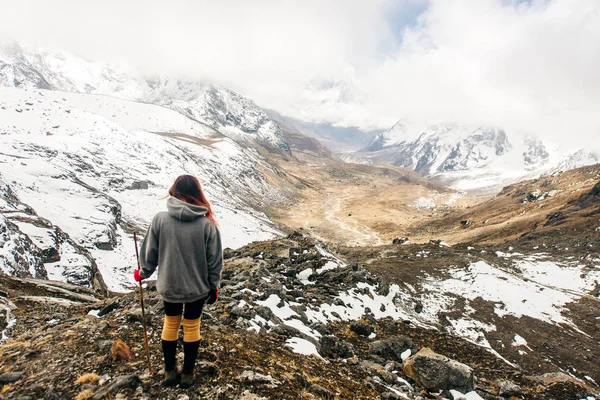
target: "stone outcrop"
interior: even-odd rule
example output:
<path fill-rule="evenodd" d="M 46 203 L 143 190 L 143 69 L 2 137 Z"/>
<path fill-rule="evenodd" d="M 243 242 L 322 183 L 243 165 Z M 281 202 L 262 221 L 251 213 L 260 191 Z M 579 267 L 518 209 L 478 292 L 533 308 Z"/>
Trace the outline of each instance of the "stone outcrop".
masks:
<path fill-rule="evenodd" d="M 416 382 L 421 386 L 429 390 L 457 390 L 463 393 L 471 392 L 474 388 L 474 376 L 473 369 L 466 365 L 434 352 L 428 348 L 423 348 L 416 354 L 405 361 L 403 366 L 403 370 L 405 374 Z"/>

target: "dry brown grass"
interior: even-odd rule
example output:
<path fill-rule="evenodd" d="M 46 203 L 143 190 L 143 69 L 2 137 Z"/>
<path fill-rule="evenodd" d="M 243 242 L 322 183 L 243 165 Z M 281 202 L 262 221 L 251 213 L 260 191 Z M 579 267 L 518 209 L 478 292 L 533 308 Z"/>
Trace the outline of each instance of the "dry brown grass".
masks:
<path fill-rule="evenodd" d="M 91 398 L 94 394 L 93 390 L 87 389 L 78 394 L 74 399 L 75 400 L 87 400 Z"/>
<path fill-rule="evenodd" d="M 80 384 L 84 383 L 95 382 L 99 380 L 100 376 L 94 373 L 86 373 L 79 377 L 75 382 L 75 384 Z"/>
<path fill-rule="evenodd" d="M 124 359 L 131 360 L 133 356 L 128 346 L 120 339 L 116 339 L 111 347 L 111 353 L 113 361 Z"/>

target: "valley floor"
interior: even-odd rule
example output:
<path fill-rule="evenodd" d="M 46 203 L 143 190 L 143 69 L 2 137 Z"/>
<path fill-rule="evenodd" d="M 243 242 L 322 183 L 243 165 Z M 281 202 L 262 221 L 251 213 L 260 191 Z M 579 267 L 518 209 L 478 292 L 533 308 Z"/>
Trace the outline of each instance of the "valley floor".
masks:
<path fill-rule="evenodd" d="M 465 208 L 480 202 L 484 199 L 467 195 L 429 183 L 410 171 L 392 167 L 378 167 L 354 164 L 311 164 L 283 163 L 282 167 L 295 176 L 302 176 L 307 185 L 300 193 L 296 201 L 283 206 L 274 213 L 274 220 L 294 229 L 329 243 L 354 246 L 367 246 L 387 244 L 397 237 L 406 237 L 411 233 L 409 240 L 413 243 L 425 243 L 434 238 L 428 231 L 417 232 L 422 224 L 440 219 L 451 210 Z"/>

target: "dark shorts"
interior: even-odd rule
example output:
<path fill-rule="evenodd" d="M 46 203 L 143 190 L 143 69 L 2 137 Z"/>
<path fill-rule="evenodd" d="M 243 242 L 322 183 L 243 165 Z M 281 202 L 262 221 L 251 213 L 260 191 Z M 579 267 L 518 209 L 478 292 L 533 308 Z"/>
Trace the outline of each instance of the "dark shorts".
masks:
<path fill-rule="evenodd" d="M 205 303 L 208 298 L 202 298 L 202 299 L 189 303 L 172 303 L 164 301 L 164 305 L 165 315 L 170 316 L 178 316 L 183 313 L 184 319 L 195 319 L 200 318 Z"/>

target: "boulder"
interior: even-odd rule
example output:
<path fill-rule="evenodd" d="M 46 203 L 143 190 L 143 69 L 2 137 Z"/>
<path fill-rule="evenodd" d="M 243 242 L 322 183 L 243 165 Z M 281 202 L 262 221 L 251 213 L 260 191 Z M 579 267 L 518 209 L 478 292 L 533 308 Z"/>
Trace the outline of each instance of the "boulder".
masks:
<path fill-rule="evenodd" d="M 220 373 L 220 368 L 214 362 L 206 361 L 199 361 L 198 363 L 197 370 L 204 376 L 218 376 Z"/>
<path fill-rule="evenodd" d="M 138 322 L 143 323 L 144 319 L 143 315 L 142 310 L 141 308 L 135 308 L 133 309 L 128 311 L 126 315 L 126 320 L 129 322 Z M 146 309 L 144 313 L 145 315 L 146 324 L 151 325 L 153 318 L 153 313 Z"/>
<path fill-rule="evenodd" d="M 405 237 L 397 237 L 392 240 L 392 244 L 397 245 L 399 245 L 407 243 L 409 240 L 409 238 Z"/>
<path fill-rule="evenodd" d="M 403 368 L 404 374 L 412 379 L 421 386 L 429 390 L 456 390 L 466 394 L 474 390 L 474 377 L 473 370 L 468 366 L 445 356 L 436 353 L 428 348 L 423 348 L 415 355 L 405 360 Z"/>
<path fill-rule="evenodd" d="M 400 335 L 392 336 L 386 339 L 375 341 L 369 344 L 369 352 L 386 360 L 402 362 L 402 354 L 409 349 L 415 352 L 417 349 L 411 339 L 406 336 Z"/>
<path fill-rule="evenodd" d="M 358 363 L 371 375 L 378 375 L 382 380 L 388 384 L 392 385 L 396 383 L 398 377 L 393 373 L 387 370 L 384 366 L 367 360 L 363 360 Z"/>
<path fill-rule="evenodd" d="M 348 358 L 354 356 L 355 353 L 352 345 L 335 336 L 331 335 L 329 336 L 324 336 L 320 338 L 320 353 L 324 356 L 330 358 Z"/>
<path fill-rule="evenodd" d="M 272 327 L 271 332 L 286 337 L 300 336 L 304 336 L 301 331 L 296 328 L 291 326 L 284 323 Z"/>
<path fill-rule="evenodd" d="M 149 188 L 149 181 L 139 181 L 135 180 L 137 181 L 133 181 L 129 187 L 130 190 L 144 190 Z"/>
<path fill-rule="evenodd" d="M 114 393 L 122 389 L 129 388 L 134 389 L 141 384 L 141 381 L 137 375 L 126 375 L 115 378 L 111 384 L 99 390 L 92 398 L 92 400 L 100 400 L 106 398 L 109 394 Z"/>
<path fill-rule="evenodd" d="M 257 384 L 255 383 L 264 383 L 276 385 L 280 384 L 280 382 L 274 379 L 270 374 L 266 375 L 261 374 L 254 371 L 249 370 L 245 370 L 243 373 L 238 376 L 237 380 L 241 382 Z"/>
<path fill-rule="evenodd" d="M 499 389 L 498 393 L 500 396 L 508 398 L 513 397 L 518 397 L 520 396 L 522 392 L 520 386 L 517 385 L 510 381 L 502 381 L 499 385 Z"/>
<path fill-rule="evenodd" d="M 112 346 L 114 341 L 112 340 L 100 340 L 96 342 L 96 346 L 99 352 L 109 352 Z"/>
<path fill-rule="evenodd" d="M 363 321 L 356 321 L 350 324 L 350 330 L 357 334 L 359 336 L 363 336 L 367 337 L 374 333 L 374 328 L 370 325 L 367 323 Z"/>
<path fill-rule="evenodd" d="M 19 380 L 25 376 L 25 373 L 21 371 L 17 372 L 6 372 L 2 374 L 0 374 L 0 384 L 6 384 L 15 382 Z"/>

